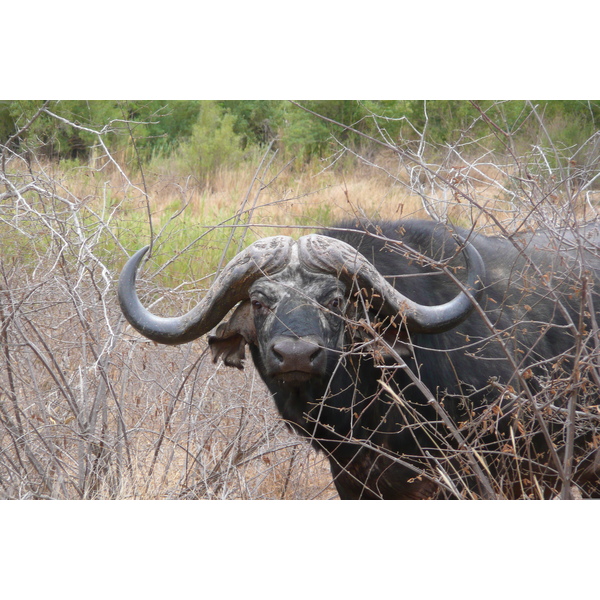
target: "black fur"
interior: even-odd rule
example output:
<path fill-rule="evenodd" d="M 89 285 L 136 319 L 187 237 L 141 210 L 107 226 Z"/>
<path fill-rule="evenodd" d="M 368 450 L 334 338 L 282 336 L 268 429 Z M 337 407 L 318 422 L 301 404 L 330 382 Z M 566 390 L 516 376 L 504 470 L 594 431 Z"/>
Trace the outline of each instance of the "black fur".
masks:
<path fill-rule="evenodd" d="M 407 334 L 396 329 L 387 330 L 384 340 L 395 334 L 399 342 L 394 348 L 427 390 L 416 384 L 391 351 L 373 349 L 371 331 L 358 323 L 364 315 L 350 306 L 354 326 L 344 324 L 345 334 L 339 335 L 344 319 L 340 311 L 324 310 L 302 298 L 302 289 L 278 306 L 276 318 L 268 321 L 269 307 L 260 307 L 254 314 L 257 342 L 248 342 L 254 362 L 269 389 L 283 418 L 329 457 L 335 484 L 341 498 L 410 498 L 451 497 L 466 490 L 477 497 L 491 494 L 477 474 L 482 464 L 466 449 L 472 446 L 487 459 L 489 471 L 507 497 L 540 490 L 551 496 L 559 487 L 559 479 L 543 433 L 526 438 L 519 427 L 525 417 L 516 408 L 515 397 L 527 402 L 528 394 L 521 394 L 524 381 L 531 395 L 572 371 L 576 340 L 575 330 L 580 328 L 582 299 L 578 288 L 583 268 L 589 271 L 589 286 L 598 285 L 600 262 L 591 252 L 581 256 L 575 246 L 553 247 L 553 237 L 542 233 L 518 236 L 514 240 L 480 235 L 457 229 L 480 252 L 487 269 L 486 289 L 480 301 L 484 314 L 476 310 L 459 326 L 443 334 Z M 365 227 L 352 222 L 342 223 L 326 234 L 344 241 L 361 251 L 407 298 L 430 306 L 450 301 L 460 290 L 449 276 L 422 262 L 416 252 L 440 260 L 448 259 L 459 280 L 465 279 L 464 261 L 446 227 L 429 221 L 378 222 Z M 326 347 L 326 366 L 299 383 L 271 377 L 269 340 L 284 335 L 311 335 Z M 520 463 L 515 474 L 515 459 L 502 461 L 502 450 L 516 436 L 532 460 Z M 580 478 L 583 494 L 598 495 L 597 474 Z M 427 394 L 428 389 L 454 424 L 449 428 Z M 324 298 L 313 298 L 319 305 L 334 306 L 329 299 L 333 292 L 323 289 Z M 503 480 L 521 480 L 517 490 L 501 485 Z M 437 486 L 442 471 L 453 484 Z M 582 473 L 592 459 L 578 463 Z M 371 314 L 368 320 L 377 327 L 377 315 Z M 589 436 L 577 446 L 585 450 Z M 488 417 L 486 411 L 495 402 L 494 410 Z"/>

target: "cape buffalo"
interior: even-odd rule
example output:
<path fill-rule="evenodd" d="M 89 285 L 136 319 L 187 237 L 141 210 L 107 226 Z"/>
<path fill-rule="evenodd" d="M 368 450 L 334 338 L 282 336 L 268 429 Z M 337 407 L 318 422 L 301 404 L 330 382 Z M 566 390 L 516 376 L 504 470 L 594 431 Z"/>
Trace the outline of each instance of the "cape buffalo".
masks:
<path fill-rule="evenodd" d="M 547 231 L 516 235 L 513 239 L 486 236 L 467 230 L 419 219 L 393 222 L 342 223 L 321 235 L 311 234 L 296 240 L 281 235 L 257 241 L 232 259 L 194 310 L 180 317 L 158 318 L 143 307 L 134 291 L 137 268 L 147 248 L 138 251 L 126 264 L 119 283 L 120 305 L 127 319 L 143 335 L 162 344 L 183 344 L 207 333 L 213 357 L 229 366 L 243 368 L 246 346 L 280 413 L 290 426 L 328 456 L 336 488 L 341 499 L 414 499 L 444 497 L 551 497 L 567 485 L 576 484 L 584 497 L 598 496 L 597 420 L 584 428 L 568 424 L 569 416 L 592 411 L 598 397 L 594 374 L 585 385 L 568 387 L 575 369 L 580 377 L 596 368 L 595 344 L 597 293 L 600 261 L 590 249 L 599 240 L 596 227 L 563 233 L 562 239 Z"/>

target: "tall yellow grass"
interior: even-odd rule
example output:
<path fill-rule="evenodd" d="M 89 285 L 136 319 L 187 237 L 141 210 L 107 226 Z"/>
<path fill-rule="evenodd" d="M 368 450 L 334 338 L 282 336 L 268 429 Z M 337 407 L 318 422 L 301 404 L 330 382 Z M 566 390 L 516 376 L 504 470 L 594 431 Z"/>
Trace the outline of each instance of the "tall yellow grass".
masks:
<path fill-rule="evenodd" d="M 12 396 L 6 412 L 21 430 L 1 429 L 0 435 L 0 470 L 0 497 L 167 498 L 335 498 L 325 460 L 284 428 L 251 363 L 242 374 L 211 363 L 203 340 L 182 348 L 155 347 L 124 324 L 116 301 L 115 284 L 121 266 L 131 252 L 149 242 L 151 230 L 171 281 L 167 287 L 153 278 L 162 268 L 159 261 L 145 269 L 140 284 L 146 299 L 153 299 L 155 312 L 180 312 L 196 304 L 229 244 L 228 256 L 257 237 L 282 233 L 297 236 L 344 219 L 443 218 L 484 231 L 518 231 L 539 215 L 549 219 L 570 213 L 593 217 L 600 198 L 598 190 L 590 189 L 581 194 L 566 185 L 524 177 L 518 165 L 487 159 L 414 165 L 386 152 L 371 159 L 376 168 L 360 162 L 330 168 L 319 162 L 301 166 L 270 156 L 217 172 L 209 182 L 197 182 L 168 163 L 153 163 L 141 172 L 120 156 L 116 161 L 96 157 L 88 166 L 34 162 L 29 168 L 17 165 L 7 174 L 16 188 L 35 183 L 14 206 L 3 206 L 0 234 L 11 241 L 11 256 L 3 255 L 0 291 L 6 307 L 0 327 L 6 349 L 2 385 Z"/>

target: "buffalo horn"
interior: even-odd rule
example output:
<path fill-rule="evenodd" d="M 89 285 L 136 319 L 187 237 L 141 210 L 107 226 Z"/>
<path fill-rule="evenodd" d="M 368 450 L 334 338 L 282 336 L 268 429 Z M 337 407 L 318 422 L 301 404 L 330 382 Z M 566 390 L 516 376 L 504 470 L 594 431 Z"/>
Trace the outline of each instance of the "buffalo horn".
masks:
<path fill-rule="evenodd" d="M 407 298 L 391 285 L 373 266 L 366 258 L 350 245 L 340 240 L 316 234 L 311 234 L 298 239 L 300 260 L 311 270 L 334 275 L 350 286 L 357 282 L 359 289 L 372 290 L 374 295 L 371 301 L 377 303 L 387 316 L 400 315 L 406 319 L 406 326 L 410 331 L 418 333 L 439 333 L 450 330 L 466 319 L 475 306 L 471 297 L 462 291 L 449 302 L 434 306 L 421 305 Z M 483 288 L 485 276 L 485 266 L 479 253 L 473 245 L 456 236 L 462 244 L 468 273 L 466 287 L 476 300 L 479 297 Z"/>
<path fill-rule="evenodd" d="M 266 275 L 272 275 L 284 269 L 290 259 L 290 252 L 294 241 L 288 236 L 275 236 L 257 241 L 248 247 L 228 263 L 199 304 L 185 315 L 178 317 L 160 317 L 153 314 L 142 305 L 136 293 L 135 285 L 138 266 L 149 247 L 142 248 L 127 261 L 119 280 L 118 295 L 121 308 L 126 318 L 133 327 L 147 338 L 162 344 L 182 344 L 196 339 L 220 323 L 230 309 L 241 300 L 247 299 L 248 289 L 255 280 Z"/>

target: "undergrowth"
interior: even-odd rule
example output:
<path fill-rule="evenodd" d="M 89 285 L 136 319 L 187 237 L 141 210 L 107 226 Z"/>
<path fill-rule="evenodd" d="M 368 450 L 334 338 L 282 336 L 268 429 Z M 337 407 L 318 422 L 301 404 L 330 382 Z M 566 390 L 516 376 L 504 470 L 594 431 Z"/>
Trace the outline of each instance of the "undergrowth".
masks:
<path fill-rule="evenodd" d="M 74 157 L 57 161 L 32 147 L 1 147 L 0 186 L 0 498 L 335 498 L 325 460 L 285 429 L 251 364 L 240 374 L 211 363 L 204 341 L 173 348 L 155 345 L 136 334 L 125 322 L 117 303 L 115 288 L 120 270 L 131 253 L 152 242 L 152 257 L 140 272 L 139 292 L 144 304 L 159 314 L 179 314 L 193 307 L 210 286 L 217 270 L 244 247 L 260 237 L 281 234 L 297 236 L 325 227 L 340 219 L 435 218 L 490 233 L 511 234 L 531 228 L 583 221 L 596 215 L 598 203 L 598 134 L 589 136 L 587 144 L 574 148 L 536 138 L 522 152 L 516 145 L 502 153 L 486 149 L 482 138 L 470 138 L 469 153 L 462 152 L 463 145 L 432 145 L 423 133 L 392 145 L 378 145 L 360 153 L 342 138 L 332 154 L 297 164 L 271 144 L 232 165 L 212 169 L 209 177 L 193 175 L 158 153 L 147 163 L 130 150 L 121 154 L 102 147 L 103 135 L 85 134 L 91 149 L 86 158 Z"/>

